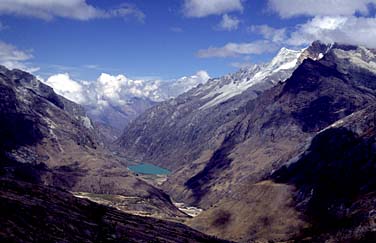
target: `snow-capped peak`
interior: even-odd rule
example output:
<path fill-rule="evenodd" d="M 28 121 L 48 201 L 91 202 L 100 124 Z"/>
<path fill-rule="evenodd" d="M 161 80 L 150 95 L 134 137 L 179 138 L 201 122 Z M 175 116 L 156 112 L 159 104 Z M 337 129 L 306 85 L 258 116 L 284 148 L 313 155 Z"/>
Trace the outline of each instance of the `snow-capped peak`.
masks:
<path fill-rule="evenodd" d="M 278 53 L 272 60 L 268 66 L 273 72 L 277 72 L 280 70 L 284 70 L 294 68 L 297 64 L 299 58 L 301 54 L 304 50 L 300 50 L 296 51 L 297 50 L 291 50 L 283 47 Z"/>
<path fill-rule="evenodd" d="M 205 109 L 211 107 L 242 93 L 246 90 L 257 84 L 264 82 L 270 82 L 274 84 L 280 81 L 283 81 L 290 77 L 292 73 L 298 65 L 301 54 L 303 53 L 305 49 L 299 50 L 291 50 L 286 48 L 282 48 L 269 64 L 254 65 L 248 68 L 243 69 L 233 74 L 225 76 L 215 81 L 215 84 L 213 84 L 214 81 L 209 84 L 211 91 L 201 99 L 210 99 L 206 104 L 201 107 L 201 109 Z"/>

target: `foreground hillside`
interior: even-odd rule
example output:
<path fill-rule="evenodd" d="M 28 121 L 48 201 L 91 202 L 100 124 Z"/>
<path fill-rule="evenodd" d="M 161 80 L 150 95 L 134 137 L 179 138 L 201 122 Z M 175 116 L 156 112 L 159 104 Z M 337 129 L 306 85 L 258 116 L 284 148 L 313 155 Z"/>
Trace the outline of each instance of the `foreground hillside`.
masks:
<path fill-rule="evenodd" d="M 123 213 L 115 209 L 96 204 L 87 200 L 79 199 L 73 196 L 69 193 L 60 189 L 11 180 L 0 179 L 0 208 L 1 212 L 0 219 L 0 242 L 16 242 L 20 243 L 29 242 L 130 242 L 209 242 L 225 242 L 205 235 L 189 228 L 181 224 L 145 217 L 141 217 Z"/>

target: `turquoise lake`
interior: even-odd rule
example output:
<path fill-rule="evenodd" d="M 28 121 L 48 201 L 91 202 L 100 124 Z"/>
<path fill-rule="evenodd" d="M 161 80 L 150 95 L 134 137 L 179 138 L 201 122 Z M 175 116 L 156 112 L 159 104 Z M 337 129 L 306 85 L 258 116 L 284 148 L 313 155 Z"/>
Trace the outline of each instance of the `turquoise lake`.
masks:
<path fill-rule="evenodd" d="M 128 168 L 133 172 L 143 174 L 162 175 L 166 175 L 170 173 L 170 171 L 161 167 L 156 166 L 151 164 L 138 164 L 140 165 L 129 166 Z"/>

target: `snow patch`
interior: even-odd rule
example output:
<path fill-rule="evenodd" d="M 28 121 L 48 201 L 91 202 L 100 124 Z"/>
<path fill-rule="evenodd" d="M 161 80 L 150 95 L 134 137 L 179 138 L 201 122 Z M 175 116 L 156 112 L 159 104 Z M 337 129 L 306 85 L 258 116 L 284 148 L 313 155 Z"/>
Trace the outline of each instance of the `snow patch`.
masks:
<path fill-rule="evenodd" d="M 95 128 L 93 126 L 90 119 L 86 116 L 81 116 L 80 119 L 82 122 L 82 123 L 86 128 L 91 130 Z"/>

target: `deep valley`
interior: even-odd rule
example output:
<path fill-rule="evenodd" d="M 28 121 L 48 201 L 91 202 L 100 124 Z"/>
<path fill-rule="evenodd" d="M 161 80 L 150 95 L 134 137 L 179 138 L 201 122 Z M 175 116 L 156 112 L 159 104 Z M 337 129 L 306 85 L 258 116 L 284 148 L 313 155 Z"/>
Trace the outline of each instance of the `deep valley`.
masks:
<path fill-rule="evenodd" d="M 375 13 L 375 2 L 366 1 L 365 10 L 357 7 L 350 15 L 315 15 L 310 22 L 292 27 L 279 29 L 260 24 L 247 27 L 247 35 L 262 35 L 265 40 L 241 44 L 229 43 L 223 47 L 211 47 L 196 52 L 196 58 L 241 58 L 248 63 L 231 63 L 238 70 L 212 79 L 204 69 L 193 75 L 165 81 L 152 71 L 148 77 L 129 78 L 123 75 L 112 76 L 103 72 L 96 81 L 71 80 L 68 72 L 44 78 L 26 62 L 32 57 L 32 51 L 22 52 L 0 41 L 0 242 L 40 243 L 113 242 L 237 242 L 241 243 L 302 242 L 376 242 L 376 48 L 359 37 L 372 35 L 376 27 L 367 32 L 357 25 L 363 21 L 371 27 L 372 21 L 363 19 Z M 69 16 L 76 20 L 92 21 L 97 24 L 91 31 L 120 17 L 126 23 L 132 16 L 144 26 L 126 31 L 138 31 L 148 25 L 143 14 L 132 3 L 122 3 L 120 9 L 102 9 L 100 5 L 93 7 L 84 0 L 63 2 L 51 1 L 40 7 L 37 0 L 26 4 L 30 11 L 25 15 L 24 2 L 18 0 L 11 4 L 0 0 L 0 17 L 3 13 L 44 19 L 44 27 Z M 204 2 L 186 0 L 184 4 L 185 21 L 191 18 L 201 19 L 210 15 L 222 15 L 222 22 L 211 30 L 215 38 L 221 37 L 224 31 L 235 31 L 246 22 L 226 13 L 246 11 L 244 1 L 226 1 L 216 0 Z M 170 71 L 179 65 L 168 59 L 164 49 L 144 47 L 144 51 L 159 58 L 153 65 L 168 65 Z M 308 12 L 288 7 L 288 13 L 279 10 L 278 20 L 285 24 L 293 16 L 311 16 Z M 268 1 L 268 7 L 256 15 L 272 14 L 282 2 Z M 169 26 L 169 32 L 183 35 L 192 29 Z M 361 34 L 350 41 L 346 27 L 354 31 L 360 28 Z M 80 65 L 70 67 L 48 64 L 49 68 L 80 70 Z M 121 61 L 133 66 L 139 59 L 122 57 Z M 95 65 L 81 65 L 86 70 L 110 69 Z M 170 44 L 174 51 L 183 49 L 179 41 Z M 136 38 L 134 45 L 152 42 L 148 39 Z M 65 9 L 58 16 L 52 6 Z M 155 39 L 163 43 L 168 41 L 154 34 Z M 252 57 L 265 54 L 254 64 Z M 0 21 L 0 34 L 7 29 Z M 319 31 L 317 25 L 322 22 L 327 24 Z M 117 40 L 105 37 L 113 46 Z M 161 31 L 159 26 L 145 32 Z M 315 40 L 318 32 L 324 40 Z M 95 52 L 91 49 L 85 54 L 89 56 Z M 127 36 L 127 41 L 134 41 L 132 36 Z M 202 61 L 194 64 L 210 65 Z M 3 60 L 8 53 L 13 57 Z M 177 12 L 174 6 L 168 12 Z M 184 60 L 186 53 L 179 53 Z M 200 38 L 191 43 L 200 43 Z"/>

